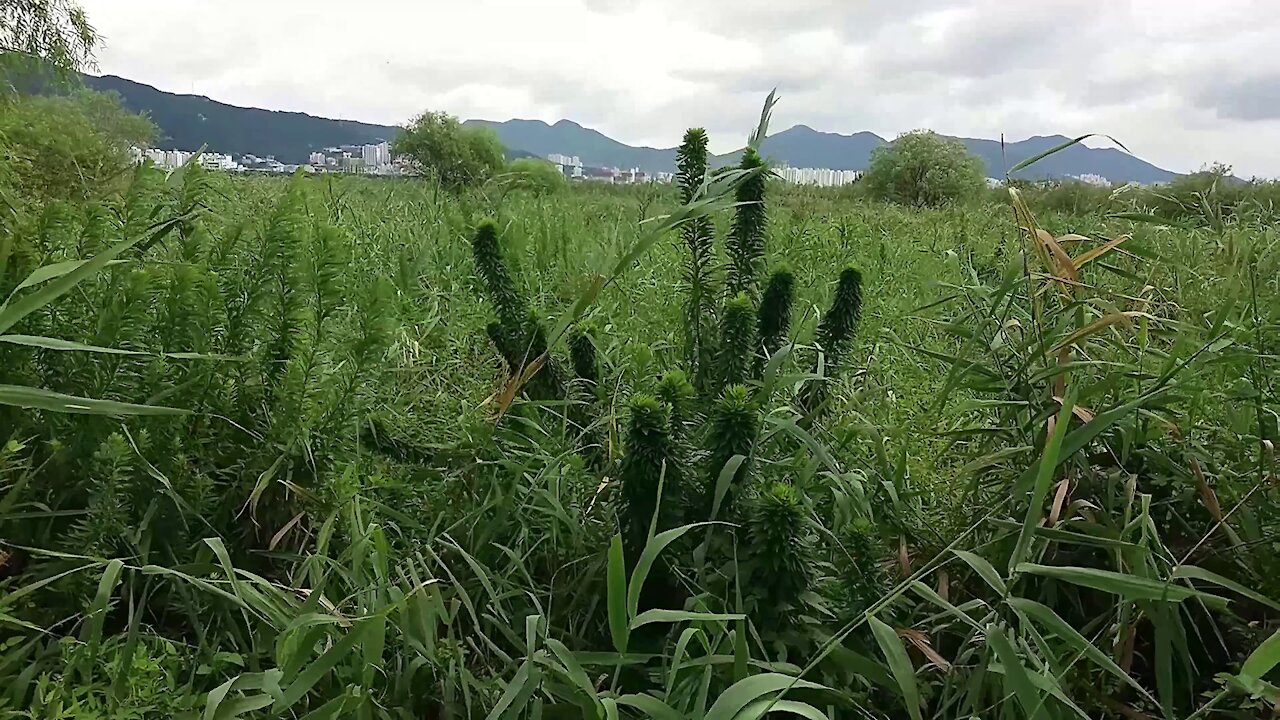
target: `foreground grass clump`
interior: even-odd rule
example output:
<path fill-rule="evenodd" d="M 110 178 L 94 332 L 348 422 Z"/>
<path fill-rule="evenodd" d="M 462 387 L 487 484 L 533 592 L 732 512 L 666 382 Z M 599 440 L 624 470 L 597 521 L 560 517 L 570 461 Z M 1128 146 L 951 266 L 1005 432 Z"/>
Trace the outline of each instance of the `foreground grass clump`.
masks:
<path fill-rule="evenodd" d="M 0 710 L 40 717 L 744 717 L 776 711 L 833 718 L 1266 717 L 1279 682 L 1267 642 L 1277 629 L 1274 349 L 1280 341 L 1275 231 L 1242 222 L 1196 231 L 1041 211 L 1015 193 L 1008 208 L 908 209 L 846 201 L 836 192 L 774 188 L 751 152 L 723 176 L 707 177 L 705 132 L 687 133 L 676 189 L 576 187 L 546 196 L 500 187 L 450 194 L 427 184 L 354 178 L 269 180 L 138 170 L 122 192 L 16 209 L 0 226 Z M 746 201 L 729 211 L 704 212 L 654 236 L 634 219 Z"/>

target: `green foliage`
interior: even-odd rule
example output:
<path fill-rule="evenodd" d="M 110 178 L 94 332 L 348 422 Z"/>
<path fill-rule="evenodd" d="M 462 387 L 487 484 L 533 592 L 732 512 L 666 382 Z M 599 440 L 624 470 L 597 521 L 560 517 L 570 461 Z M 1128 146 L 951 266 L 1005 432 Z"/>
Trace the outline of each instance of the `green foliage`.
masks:
<path fill-rule="evenodd" d="M 147 118 L 125 111 L 115 96 L 83 90 L 64 96 L 24 96 L 0 100 L 0 151 L 4 156 L 1 162 L 12 171 L 17 193 L 36 201 L 84 199 L 101 195 L 120 184 L 131 164 L 129 146 L 149 144 L 156 130 Z"/>
<path fill-rule="evenodd" d="M 416 117 L 400 134 L 394 142 L 395 154 L 409 157 L 419 173 L 434 178 L 447 187 L 461 187 L 483 183 L 500 171 L 505 163 L 504 150 L 495 133 L 489 129 L 463 126 L 457 118 L 442 112 L 426 112 Z"/>
<path fill-rule="evenodd" d="M 660 379 L 656 396 L 669 407 L 670 413 L 671 434 L 673 438 L 680 439 L 687 438 L 689 431 L 688 425 L 695 419 L 697 394 L 695 389 L 684 372 L 678 369 L 666 372 Z"/>
<path fill-rule="evenodd" d="M 647 541 L 651 524 L 656 521 L 656 533 L 680 526 L 683 512 L 683 469 L 677 460 L 676 447 L 670 435 L 670 411 L 654 396 L 636 393 L 629 402 L 630 413 L 625 449 L 619 472 L 620 492 L 619 522 L 627 557 L 635 560 Z"/>
<path fill-rule="evenodd" d="M 828 312 L 823 316 L 818 332 L 818 341 L 824 352 L 830 365 L 836 367 L 844 355 L 860 321 L 862 309 L 862 275 L 856 268 L 849 266 L 842 270 L 837 283 L 835 294 Z"/>
<path fill-rule="evenodd" d="M 893 143 L 874 149 L 867 171 L 859 183 L 865 186 L 872 197 L 899 204 L 920 207 L 933 207 L 975 199 L 984 192 L 985 182 L 982 159 L 968 153 L 961 141 L 943 137 L 931 131 L 915 131 L 900 135 Z"/>
<path fill-rule="evenodd" d="M 7 88 L 11 89 L 9 82 L 15 79 L 15 74 L 30 73 L 43 74 L 51 71 L 65 80 L 93 64 L 93 53 L 99 38 L 79 3 L 68 0 L 7 0 L 0 8 L 0 95 Z"/>
<path fill-rule="evenodd" d="M 812 580 L 813 557 L 807 512 L 795 487 L 783 482 L 774 482 L 765 487 L 752 502 L 747 521 L 747 529 L 752 567 L 751 586 L 761 616 L 767 625 L 786 625 L 795 621 L 801 608 L 801 596 L 809 590 Z"/>
<path fill-rule="evenodd" d="M 718 378 L 722 387 L 742 383 L 747 380 L 753 364 L 756 342 L 756 321 L 754 308 L 750 299 L 745 293 L 740 293 L 725 303 L 721 317 L 720 336 L 718 342 Z"/>
<path fill-rule="evenodd" d="M 707 475 L 704 504 L 708 517 L 733 518 L 739 498 L 744 492 L 752 473 L 755 446 L 760 430 L 759 406 L 751 399 L 748 389 L 741 385 L 734 385 L 727 388 L 711 409 L 706 443 L 707 455 Z M 735 456 L 745 458 L 733 472 L 727 472 Z M 718 512 L 711 512 L 717 508 L 716 500 L 719 495 Z"/>
<path fill-rule="evenodd" d="M 597 350 L 594 337 L 598 330 L 592 325 L 588 323 L 581 323 L 574 328 L 570 336 L 569 343 L 571 362 L 576 378 L 585 384 L 588 390 L 594 391 L 600 380 L 600 371 Z"/>
<path fill-rule="evenodd" d="M 1076 281 L 1048 242 L 1010 245 L 1016 227 L 1091 231 L 1099 219 L 1048 212 L 1040 224 L 1016 194 L 1017 223 L 989 208 L 921 209 L 875 205 L 814 188 L 780 188 L 770 198 L 771 250 L 786 248 L 793 307 L 827 307 L 813 336 L 807 322 L 775 335 L 770 285 L 755 303 L 714 295 L 751 337 L 743 358 L 785 333 L 824 352 L 829 377 L 848 364 L 859 336 L 869 355 L 838 413 L 801 415 L 812 369 L 808 350 L 780 357 L 774 380 L 707 393 L 680 371 L 687 308 L 673 297 L 688 248 L 642 231 L 635 246 L 617 219 L 684 213 L 651 189 L 583 187 L 547 196 L 508 192 L 499 211 L 481 197 L 365 178 L 233 178 L 189 169 L 167 176 L 144 166 L 84 199 L 0 205 L 0 676 L 0 715 L 55 717 L 572 717 L 742 718 L 785 713 L 809 718 L 990 717 L 1263 717 L 1273 704 L 1277 499 L 1273 480 L 1277 403 L 1271 367 L 1280 319 L 1278 257 L 1259 214 L 1236 213 L 1212 230 L 1120 225 L 1132 238 L 1062 238 Z M 564 343 L 578 381 L 523 402 L 493 372 L 485 325 L 513 370 Z M 852 262 L 888 287 L 860 317 L 861 284 Z M 503 232 L 473 224 L 482 207 L 503 217 Z M 583 266 L 630 268 L 583 284 Z M 846 267 L 832 293 L 826 268 Z"/>
<path fill-rule="evenodd" d="M 886 554 L 873 524 L 865 518 L 857 518 L 847 525 L 841 537 L 845 553 L 841 555 L 837 563 L 839 569 L 837 595 L 842 617 L 845 621 L 857 619 L 874 606 L 890 589 L 890 582 L 882 564 Z"/>
<path fill-rule="evenodd" d="M 542 195 L 566 190 L 568 186 L 568 181 L 558 167 L 540 158 L 519 158 L 510 162 L 505 171 L 504 183 Z"/>
<path fill-rule="evenodd" d="M 688 253 L 685 265 L 685 280 L 687 288 L 684 323 L 685 362 L 698 388 L 705 393 L 714 386 L 714 369 L 716 348 L 714 331 L 716 299 L 719 293 L 715 273 L 714 229 L 710 218 L 699 218 L 682 224 L 680 231 L 682 240 Z M 682 143 L 677 152 L 677 180 L 681 202 L 686 204 L 693 201 L 706 179 L 708 138 L 704 129 L 692 128 L 686 132 Z"/>
<path fill-rule="evenodd" d="M 546 357 L 527 384 L 528 391 L 534 399 L 562 399 L 564 395 L 563 379 L 556 364 L 549 354 L 548 341 L 540 319 L 535 311 L 530 308 L 522 291 L 518 286 L 501 248 L 496 224 L 486 219 L 477 226 L 472 242 L 472 256 L 476 271 L 484 285 L 487 296 L 498 317 L 497 322 L 486 327 L 487 337 L 506 362 L 511 376 L 521 376 L 540 358 Z"/>
<path fill-rule="evenodd" d="M 785 345 L 790 330 L 792 306 L 795 292 L 795 281 L 794 274 L 788 266 L 782 265 L 774 270 L 762 296 L 757 321 L 757 333 L 762 349 L 762 354 L 758 355 L 756 364 L 757 374 L 770 357 Z"/>
<path fill-rule="evenodd" d="M 767 223 L 767 211 L 765 206 L 766 174 L 759 171 L 766 166 L 763 160 L 754 149 L 749 148 L 744 151 L 739 168 L 745 171 L 757 171 L 744 178 L 737 186 L 735 192 L 736 207 L 732 227 L 728 237 L 726 246 L 729 262 L 726 281 L 726 291 L 731 297 L 742 292 L 754 297 L 756 293 L 757 278 L 764 253 L 765 236 Z"/>
<path fill-rule="evenodd" d="M 517 343 L 525 342 L 523 327 L 530 313 L 529 306 L 517 284 L 501 248 L 497 226 L 492 220 L 486 220 L 477 225 L 472 242 L 472 253 L 477 273 L 483 282 L 488 299 L 498 316 L 501 327 Z"/>
<path fill-rule="evenodd" d="M 818 328 L 817 339 L 822 355 L 815 359 L 814 372 L 824 377 L 826 381 L 811 384 L 802 404 L 809 411 L 817 410 L 826 398 L 829 391 L 829 380 L 838 376 L 841 366 L 861 318 L 862 304 L 861 274 L 855 267 L 849 266 L 841 271 L 830 308 L 823 316 Z"/>

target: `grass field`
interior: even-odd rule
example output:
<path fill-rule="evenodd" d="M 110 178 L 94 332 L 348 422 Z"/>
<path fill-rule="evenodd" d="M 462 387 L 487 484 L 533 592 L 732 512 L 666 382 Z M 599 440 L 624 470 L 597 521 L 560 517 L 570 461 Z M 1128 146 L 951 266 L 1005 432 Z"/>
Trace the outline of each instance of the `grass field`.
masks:
<path fill-rule="evenodd" d="M 674 187 L 579 187 L 544 195 L 501 186 L 451 194 L 425 182 L 351 178 L 235 179 L 189 169 L 169 175 L 143 168 L 123 191 L 100 200 L 27 207 L 6 216 L 0 240 L 0 509 L 0 714 L 18 717 L 754 718 L 777 712 L 815 718 L 1260 718 L 1276 704 L 1278 602 L 1275 349 L 1280 343 L 1278 230 L 1240 217 L 1208 228 L 996 202 L 930 210 L 887 206 L 840 192 L 768 186 L 761 281 L 785 263 L 795 276 L 787 340 L 771 358 L 755 360 L 740 389 L 685 390 L 673 369 L 693 375 L 686 343 L 689 250 L 661 218 L 685 213 Z M 547 364 L 519 385 L 485 331 L 500 309 L 477 269 L 476 233 L 492 218 L 513 291 L 551 341 Z M 861 321 L 841 353 L 829 345 L 838 281 L 847 265 L 860 271 Z M 715 210 L 715 269 L 729 265 L 734 209 Z M 542 392 L 554 364 L 560 390 Z M 717 295 L 716 322 L 733 315 Z"/>

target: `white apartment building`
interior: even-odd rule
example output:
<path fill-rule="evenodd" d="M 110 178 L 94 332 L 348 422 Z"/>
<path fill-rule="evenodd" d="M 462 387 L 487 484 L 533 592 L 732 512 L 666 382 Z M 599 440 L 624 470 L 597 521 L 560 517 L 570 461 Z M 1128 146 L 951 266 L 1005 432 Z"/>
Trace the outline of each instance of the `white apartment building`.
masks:
<path fill-rule="evenodd" d="M 836 170 L 828 168 L 803 168 L 781 167 L 774 172 L 787 183 L 803 185 L 811 185 L 821 187 L 832 187 L 850 184 L 856 181 L 862 175 L 861 171 L 849 170 Z"/>

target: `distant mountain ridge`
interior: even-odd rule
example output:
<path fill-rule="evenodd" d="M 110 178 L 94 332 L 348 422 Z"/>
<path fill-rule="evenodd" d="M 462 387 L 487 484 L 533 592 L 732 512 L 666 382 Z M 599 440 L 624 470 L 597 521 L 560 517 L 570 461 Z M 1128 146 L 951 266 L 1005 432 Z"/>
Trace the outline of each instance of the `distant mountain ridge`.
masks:
<path fill-rule="evenodd" d="M 88 87 L 118 93 L 129 110 L 147 113 L 160 130 L 162 147 L 193 151 L 203 146 L 220 153 L 270 155 L 285 163 L 306 163 L 310 152 L 337 145 L 374 143 L 395 138 L 399 127 L 317 117 L 308 114 L 239 107 L 196 95 L 174 94 L 124 78 L 109 76 L 84 76 Z M 508 156 L 561 154 L 579 156 L 586 165 L 638 168 L 651 172 L 672 172 L 675 164 L 675 148 L 633 147 L 567 119 L 551 124 L 538 120 L 515 119 L 506 121 L 469 120 L 464 124 L 491 128 L 508 148 Z M 840 170 L 865 170 L 873 150 L 889 142 L 870 131 L 847 135 L 818 131 L 802 124 L 768 136 L 761 147 L 765 156 L 794 167 L 823 167 Z M 1115 148 L 1098 149 L 1076 144 L 1016 174 L 1020 178 L 1037 179 L 1096 174 L 1115 182 L 1164 183 L 1177 175 Z M 960 138 L 967 148 L 985 162 L 988 177 L 1003 177 L 1004 169 L 1067 140 L 1061 136 L 1038 136 L 1003 145 L 995 140 Z M 737 152 L 714 158 L 718 166 L 736 161 Z"/>
<path fill-rule="evenodd" d="M 291 164 L 306 163 L 310 153 L 329 146 L 366 144 L 394 140 L 397 127 L 343 120 L 321 118 L 303 113 L 275 111 L 229 105 L 203 96 L 168 93 L 121 77 L 109 76 L 84 76 L 85 83 L 94 90 L 115 92 L 121 96 L 124 105 L 132 111 L 147 113 L 160 131 L 160 145 L 166 148 L 193 151 L 205 146 L 212 151 L 237 155 L 250 154 L 261 156 L 273 155 L 281 162 Z"/>
<path fill-rule="evenodd" d="M 637 167 L 650 172 L 673 171 L 676 149 L 629 146 L 569 120 L 561 120 L 552 125 L 538 120 L 515 119 L 503 122 L 470 119 L 466 124 L 487 127 L 495 131 L 504 144 L 544 156 L 551 153 L 579 156 L 585 164 L 622 167 Z M 761 146 L 762 155 L 794 167 L 830 168 L 837 170 L 866 170 L 872 151 L 890 142 L 870 131 L 848 135 L 818 131 L 805 125 L 797 125 L 767 137 Z M 1152 183 L 1169 181 L 1178 175 L 1120 150 L 1112 148 L 1093 148 L 1077 144 L 1045 158 L 1013 175 L 1027 179 L 1042 179 L 1095 174 L 1116 182 Z M 982 159 L 989 177 L 1004 177 L 1005 169 L 1067 141 L 1067 137 L 1055 135 L 1034 137 L 1002 145 L 998 140 L 958 138 L 970 152 Z M 735 161 L 741 150 L 714 158 L 721 165 Z"/>

